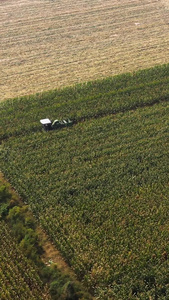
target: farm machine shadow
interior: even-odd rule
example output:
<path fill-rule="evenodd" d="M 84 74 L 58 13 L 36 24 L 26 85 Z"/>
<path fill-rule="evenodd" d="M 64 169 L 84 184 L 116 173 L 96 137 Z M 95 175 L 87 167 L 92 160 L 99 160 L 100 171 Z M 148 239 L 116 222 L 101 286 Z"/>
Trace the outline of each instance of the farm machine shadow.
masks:
<path fill-rule="evenodd" d="M 58 129 L 71 126 L 74 124 L 74 121 L 69 119 L 59 120 L 57 119 L 52 122 L 50 119 L 46 118 L 47 119 L 41 119 L 40 122 L 42 125 L 42 126 L 45 131 L 49 131 Z"/>

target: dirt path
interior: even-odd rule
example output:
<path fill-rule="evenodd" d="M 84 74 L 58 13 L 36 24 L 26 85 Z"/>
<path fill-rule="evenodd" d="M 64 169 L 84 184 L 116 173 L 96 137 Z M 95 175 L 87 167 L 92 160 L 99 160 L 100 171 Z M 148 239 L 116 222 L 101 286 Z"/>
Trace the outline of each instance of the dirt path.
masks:
<path fill-rule="evenodd" d="M 67 274 L 71 275 L 71 277 L 76 278 L 76 276 L 72 269 L 70 268 L 63 258 L 60 253 L 52 243 L 49 239 L 47 235 L 42 229 L 41 227 L 38 227 L 37 230 L 38 235 L 42 243 L 42 246 L 44 250 L 44 254 L 42 255 L 42 259 L 45 264 L 49 266 L 53 264 L 56 264 L 58 269 Z"/>

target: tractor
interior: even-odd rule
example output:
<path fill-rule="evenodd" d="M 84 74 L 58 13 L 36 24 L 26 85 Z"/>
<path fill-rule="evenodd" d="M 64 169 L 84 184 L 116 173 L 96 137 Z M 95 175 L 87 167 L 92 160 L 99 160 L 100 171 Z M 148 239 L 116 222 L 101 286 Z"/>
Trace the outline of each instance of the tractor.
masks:
<path fill-rule="evenodd" d="M 71 126 L 73 123 L 73 121 L 69 119 L 59 120 L 57 119 L 52 122 L 50 119 L 46 118 L 47 119 L 41 119 L 40 122 L 42 125 L 45 131 L 48 131 L 61 128 Z"/>

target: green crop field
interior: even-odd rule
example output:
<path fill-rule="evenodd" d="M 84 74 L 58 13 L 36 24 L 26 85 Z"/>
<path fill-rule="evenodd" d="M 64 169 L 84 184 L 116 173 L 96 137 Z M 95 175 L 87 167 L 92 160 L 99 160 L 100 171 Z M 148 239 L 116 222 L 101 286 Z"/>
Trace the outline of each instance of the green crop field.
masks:
<path fill-rule="evenodd" d="M 24 200 L 31 208 L 38 221 L 45 230 L 75 272 L 97 299 L 169 299 L 169 235 L 168 231 L 169 225 L 168 212 L 169 208 L 168 163 L 168 152 L 169 78 L 169 65 L 162 66 L 137 72 L 133 74 L 125 74 L 60 90 L 53 90 L 49 92 L 2 102 L 0 106 L 1 127 L 0 166 L 2 171 Z M 69 117 L 75 120 L 73 127 L 46 132 L 42 130 L 39 120 L 46 117 L 52 119 Z"/>
<path fill-rule="evenodd" d="M 169 59 L 169 53 L 168 49 L 169 39 L 169 27 L 168 23 L 169 13 L 169 9 L 168 0 L 94 0 L 79 0 L 74 1 L 64 0 L 60 1 L 52 0 L 1 0 L 0 6 L 0 100 L 47 90 L 58 87 L 70 85 L 122 73 L 150 67 L 161 64 L 168 63 Z"/>
<path fill-rule="evenodd" d="M 8 300 L 19 299 L 23 300 L 28 299 L 34 300 L 51 299 L 44 290 L 43 284 L 40 279 L 36 270 L 33 266 L 31 266 L 30 262 L 23 254 L 18 247 L 17 243 L 14 238 L 8 226 L 4 221 L 0 220 L 0 236 L 1 240 L 0 245 L 0 300 Z"/>

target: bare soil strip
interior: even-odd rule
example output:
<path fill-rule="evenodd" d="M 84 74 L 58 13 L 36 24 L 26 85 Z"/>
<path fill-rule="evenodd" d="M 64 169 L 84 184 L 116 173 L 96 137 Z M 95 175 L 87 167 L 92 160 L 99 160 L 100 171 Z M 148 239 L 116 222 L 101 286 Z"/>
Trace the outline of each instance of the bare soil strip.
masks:
<path fill-rule="evenodd" d="M 129 0 L 115 1 L 107 0 L 103 1 L 99 0 L 78 0 L 73 1 L 63 0 L 62 1 L 50 0 L 2 0 L 0 6 L 0 101 L 8 98 L 42 91 L 55 88 L 114 75 L 121 73 L 145 68 L 169 62 L 169 2 L 162 0 Z"/>
<path fill-rule="evenodd" d="M 63 258 L 60 253 L 52 243 L 49 239 L 46 233 L 39 227 L 37 230 L 38 235 L 42 243 L 42 245 L 44 252 L 42 256 L 42 259 L 45 264 L 49 266 L 53 264 L 57 265 L 57 268 L 63 272 L 70 275 L 72 277 L 77 279 L 75 274 L 71 268 L 68 265 Z"/>

